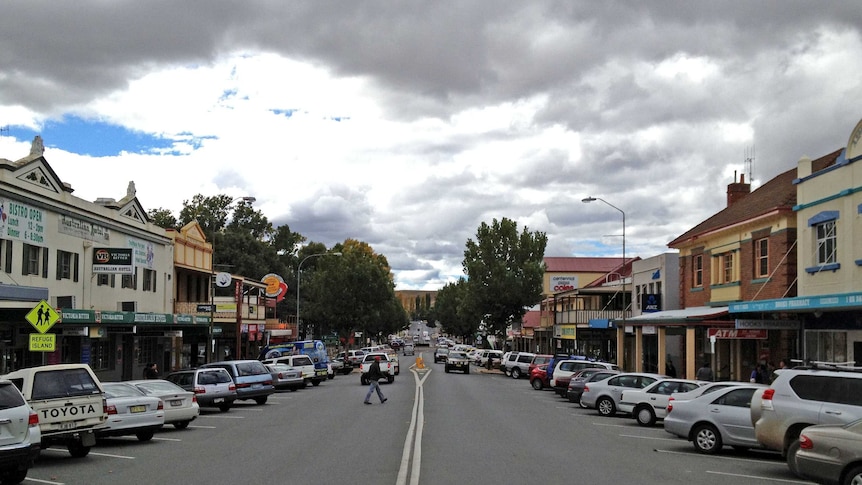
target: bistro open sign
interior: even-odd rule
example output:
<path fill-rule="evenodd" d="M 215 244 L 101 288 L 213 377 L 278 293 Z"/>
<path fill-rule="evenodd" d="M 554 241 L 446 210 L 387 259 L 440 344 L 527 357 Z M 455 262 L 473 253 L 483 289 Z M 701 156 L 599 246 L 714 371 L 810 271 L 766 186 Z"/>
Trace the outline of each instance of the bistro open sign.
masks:
<path fill-rule="evenodd" d="M 124 248 L 94 248 L 93 261 L 93 273 L 130 274 L 134 274 L 132 254 L 132 249 Z"/>

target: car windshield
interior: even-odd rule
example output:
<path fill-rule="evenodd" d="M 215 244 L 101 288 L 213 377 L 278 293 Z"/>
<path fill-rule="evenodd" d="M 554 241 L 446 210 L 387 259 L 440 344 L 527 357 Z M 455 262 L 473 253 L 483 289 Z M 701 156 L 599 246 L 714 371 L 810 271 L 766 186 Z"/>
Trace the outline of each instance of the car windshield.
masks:
<path fill-rule="evenodd" d="M 450 352 L 448 357 L 455 359 L 466 359 L 467 357 L 465 353 L 463 352 Z"/>
<path fill-rule="evenodd" d="M 447 348 L 438 348 L 436 352 L 439 354 L 447 354 L 449 353 L 449 349 Z"/>

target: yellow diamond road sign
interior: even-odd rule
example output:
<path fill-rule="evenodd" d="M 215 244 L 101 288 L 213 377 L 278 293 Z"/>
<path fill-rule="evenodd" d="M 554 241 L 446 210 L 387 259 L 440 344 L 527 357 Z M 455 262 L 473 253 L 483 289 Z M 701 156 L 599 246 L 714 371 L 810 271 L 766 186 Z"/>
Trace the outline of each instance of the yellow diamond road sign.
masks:
<path fill-rule="evenodd" d="M 39 333 L 44 334 L 59 320 L 60 316 L 46 301 L 42 300 L 25 316 L 26 319 Z"/>

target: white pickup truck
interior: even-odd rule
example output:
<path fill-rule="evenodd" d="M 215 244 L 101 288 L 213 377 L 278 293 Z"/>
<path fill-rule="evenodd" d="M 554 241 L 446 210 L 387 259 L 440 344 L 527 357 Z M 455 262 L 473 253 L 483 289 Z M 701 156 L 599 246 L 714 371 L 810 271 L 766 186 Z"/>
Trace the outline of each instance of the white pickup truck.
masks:
<path fill-rule="evenodd" d="M 395 364 L 389 355 L 383 352 L 371 353 L 365 355 L 360 367 L 361 372 L 360 381 L 362 385 L 368 385 L 370 381 L 367 376 L 371 366 L 378 357 L 381 372 L 386 379 L 388 383 L 394 382 L 396 372 L 395 369 Z"/>

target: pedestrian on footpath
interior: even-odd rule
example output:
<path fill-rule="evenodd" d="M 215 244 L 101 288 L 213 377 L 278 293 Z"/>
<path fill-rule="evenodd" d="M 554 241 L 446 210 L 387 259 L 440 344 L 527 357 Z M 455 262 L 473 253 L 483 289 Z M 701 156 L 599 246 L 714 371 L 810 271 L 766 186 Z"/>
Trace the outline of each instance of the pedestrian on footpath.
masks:
<path fill-rule="evenodd" d="M 370 383 L 367 393 L 365 397 L 364 404 L 371 405 L 370 399 L 375 389 L 380 400 L 381 404 L 387 401 L 382 392 L 379 385 L 378 380 L 384 378 L 380 368 L 380 357 L 376 355 L 375 359 L 370 368 L 367 376 Z"/>

